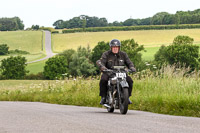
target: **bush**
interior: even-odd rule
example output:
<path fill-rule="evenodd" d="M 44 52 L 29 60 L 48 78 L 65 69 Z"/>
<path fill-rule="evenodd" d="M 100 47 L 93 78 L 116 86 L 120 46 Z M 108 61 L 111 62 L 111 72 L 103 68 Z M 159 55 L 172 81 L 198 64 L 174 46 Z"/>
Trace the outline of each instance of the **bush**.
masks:
<path fill-rule="evenodd" d="M 46 79 L 52 79 L 50 80 L 57 79 L 58 79 L 62 77 L 62 74 L 65 74 L 67 71 L 67 64 L 64 57 L 62 56 L 54 56 L 56 57 L 49 58 L 48 61 L 45 62 L 44 71 L 43 73 Z"/>
<path fill-rule="evenodd" d="M 0 47 L 0 55 L 4 55 L 8 54 L 8 49 L 10 48 L 6 45 L 8 44 L 1 44 Z"/>
<path fill-rule="evenodd" d="M 138 43 L 133 40 L 135 39 L 131 39 L 127 40 L 122 40 L 121 43 L 121 51 L 123 51 L 127 53 L 129 58 L 133 62 L 138 71 L 145 69 L 146 66 L 145 65 L 143 61 L 142 60 L 142 54 L 140 52 L 144 50 L 144 49 L 143 45 L 138 46 L 140 45 Z M 92 62 L 96 64 L 96 61 L 100 59 L 103 53 L 104 52 L 110 49 L 109 42 L 99 42 L 98 45 L 95 46 L 92 51 L 92 59 L 91 57 Z M 97 70 L 97 73 L 99 73 L 99 67 Z"/>
<path fill-rule="evenodd" d="M 23 79 L 27 72 L 28 74 L 28 71 L 24 68 L 28 65 L 26 64 L 27 60 L 26 61 L 25 57 L 18 56 L 14 57 L 12 56 L 6 59 L 4 59 L 0 62 L 2 62 L 0 67 L 2 70 L 2 76 L 6 79 Z"/>
<path fill-rule="evenodd" d="M 177 36 L 173 41 L 173 44 L 180 45 L 185 44 L 189 44 L 187 45 L 192 44 L 193 44 L 194 39 L 189 37 L 190 36 L 179 36 L 181 35 Z"/>
<path fill-rule="evenodd" d="M 99 68 L 96 64 L 96 61 L 99 60 L 104 52 L 109 50 L 110 49 L 109 42 L 100 41 L 102 42 L 98 42 L 98 44 L 92 49 L 92 53 L 91 60 L 95 65 L 97 73 L 99 74 L 100 73 Z"/>
<path fill-rule="evenodd" d="M 163 45 L 159 48 L 159 49 L 154 56 L 155 59 L 154 59 L 156 63 L 159 67 L 159 69 L 162 65 L 163 67 L 163 64 L 167 63 L 167 58 L 165 57 L 169 56 L 167 54 L 167 47 Z"/>
<path fill-rule="evenodd" d="M 44 80 L 45 78 L 43 74 L 43 72 L 40 72 L 36 74 L 32 74 L 26 75 L 24 79 L 31 80 Z"/>
<path fill-rule="evenodd" d="M 67 64 L 67 68 L 69 69 L 69 63 L 72 62 L 72 56 L 76 51 L 72 49 L 70 49 L 63 51 L 63 52 L 58 54 L 58 56 L 63 56 L 64 57 Z"/>
<path fill-rule="evenodd" d="M 139 45 L 137 42 L 136 43 L 134 39 L 128 39 L 130 40 L 125 40 L 121 41 L 121 50 L 127 53 L 128 56 L 133 63 L 137 70 L 137 71 L 141 71 L 141 70 L 145 69 L 146 66 L 145 65 L 143 61 L 142 60 L 142 54 L 140 52 L 144 51 L 144 49 L 143 45 Z"/>
<path fill-rule="evenodd" d="M 9 54 L 31 54 L 29 52 L 21 50 L 16 49 L 15 50 L 11 50 L 10 49 Z"/>
<path fill-rule="evenodd" d="M 171 45 L 167 47 L 167 54 L 166 58 L 169 64 L 177 64 L 177 67 L 189 67 L 193 69 L 198 67 L 199 65 L 199 46 L 193 45 L 189 45 L 185 44 L 181 45 L 178 45 L 174 44 L 176 45 Z"/>
<path fill-rule="evenodd" d="M 73 54 L 72 58 L 72 62 L 70 62 L 69 67 L 69 74 L 73 76 L 82 76 L 87 77 L 92 75 L 95 74 L 96 70 L 96 69 L 94 65 L 90 60 L 91 60 L 91 51 L 89 47 L 89 46 L 86 48 L 79 47 L 77 50 L 77 52 Z"/>
<path fill-rule="evenodd" d="M 155 61 L 160 65 L 161 65 L 166 62 L 170 64 L 171 65 L 176 64 L 177 68 L 186 67 L 190 67 L 192 71 L 193 70 L 199 67 L 199 46 L 193 45 L 192 46 L 193 40 L 193 39 L 187 36 L 177 36 L 174 40 L 172 45 L 166 46 L 168 47 L 162 46 L 159 50 L 155 55 Z"/>
<path fill-rule="evenodd" d="M 53 33 L 59 33 L 59 31 L 52 31 L 51 33 L 55 34 Z"/>

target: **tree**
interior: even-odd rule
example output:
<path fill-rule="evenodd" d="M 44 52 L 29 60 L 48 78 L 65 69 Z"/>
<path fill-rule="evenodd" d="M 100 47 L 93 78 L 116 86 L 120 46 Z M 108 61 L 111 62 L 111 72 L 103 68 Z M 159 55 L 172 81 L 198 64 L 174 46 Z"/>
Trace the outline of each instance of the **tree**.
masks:
<path fill-rule="evenodd" d="M 19 30 L 23 30 L 24 28 L 23 20 L 22 22 L 19 17 L 14 17 L 12 18 L 0 18 L 0 31 L 10 31 Z"/>
<path fill-rule="evenodd" d="M 159 67 L 160 69 L 161 65 L 162 67 L 164 63 L 167 63 L 167 58 L 165 57 L 169 56 L 167 54 L 167 47 L 163 45 L 159 48 L 159 49 L 154 56 L 154 59 L 157 64 Z"/>
<path fill-rule="evenodd" d="M 55 29 L 63 29 L 64 27 L 63 26 L 63 22 L 65 21 L 61 20 L 57 20 L 57 21 L 53 23 L 53 26 L 55 26 Z"/>
<path fill-rule="evenodd" d="M 4 55 L 8 54 L 9 50 L 8 52 L 9 46 L 8 48 L 7 44 L 1 44 L 0 47 L 0 55 Z"/>
<path fill-rule="evenodd" d="M 109 42 L 100 41 L 102 42 L 98 42 L 98 44 L 92 49 L 92 53 L 91 60 L 95 65 L 97 73 L 100 73 L 99 68 L 96 64 L 96 61 L 99 60 L 104 52 L 110 49 Z"/>
<path fill-rule="evenodd" d="M 155 60 L 157 63 L 161 65 L 165 62 L 166 62 L 171 65 L 173 65 L 175 64 L 177 68 L 184 67 L 190 67 L 192 71 L 193 70 L 199 67 L 199 60 L 200 62 L 199 55 L 199 46 L 193 45 L 193 39 L 187 36 L 176 36 L 178 37 L 174 38 L 173 44 L 166 47 L 162 46 L 156 54 L 155 56 Z"/>
<path fill-rule="evenodd" d="M 57 55 L 59 56 L 63 56 L 65 59 L 66 65 L 67 63 L 67 67 L 69 70 L 69 65 L 71 61 L 72 63 L 72 56 L 76 51 L 72 49 L 69 49 L 64 51 L 61 53 Z"/>
<path fill-rule="evenodd" d="M 185 45 L 189 44 L 187 45 L 192 45 L 194 40 L 195 39 L 188 37 L 190 36 L 180 36 L 182 35 L 177 36 L 175 39 L 174 37 L 173 44 L 178 45 L 182 45 L 187 44 Z"/>
<path fill-rule="evenodd" d="M 130 59 L 134 64 L 137 70 L 143 70 L 144 68 L 144 62 L 142 60 L 142 54 L 139 52 L 145 51 L 143 45 L 139 45 L 137 42 L 136 43 L 134 39 L 127 39 L 129 40 L 125 40 L 121 41 L 121 50 L 125 52 L 126 52 Z"/>
<path fill-rule="evenodd" d="M 91 51 L 89 47 L 89 45 L 87 48 L 81 47 L 78 48 L 76 53 L 73 54 L 72 58 L 72 62 L 70 62 L 69 66 L 70 70 L 69 68 L 69 74 L 76 77 L 77 76 L 82 76 L 87 77 L 92 75 L 95 74 L 95 69 L 96 71 L 94 64 L 90 61 L 91 57 Z"/>
<path fill-rule="evenodd" d="M 142 60 L 142 54 L 140 52 L 144 50 L 144 48 L 142 44 L 140 47 L 138 43 L 133 40 L 135 39 L 128 39 L 130 40 L 125 40 L 121 41 L 121 49 L 120 47 L 121 51 L 122 51 L 126 52 L 130 59 L 134 64 L 136 66 L 137 70 L 140 70 L 144 69 L 144 62 Z M 102 54 L 106 51 L 110 49 L 109 42 L 99 42 L 97 46 L 92 50 L 92 59 L 91 57 L 92 62 L 96 64 L 96 61 L 100 59 Z M 98 69 L 97 68 L 97 73 L 99 73 Z"/>
<path fill-rule="evenodd" d="M 35 30 L 38 30 L 40 28 L 39 25 L 32 25 L 32 27 L 31 28 Z"/>
<path fill-rule="evenodd" d="M 45 62 L 44 71 L 43 73 L 46 78 L 52 80 L 58 78 L 58 79 L 62 77 L 62 73 L 63 74 L 67 73 L 67 64 L 65 58 L 62 56 L 54 56 L 56 57 L 49 58 L 48 61 Z"/>
<path fill-rule="evenodd" d="M 23 79 L 24 77 L 25 76 L 27 75 L 25 74 L 29 72 L 24 68 L 28 65 L 26 64 L 27 60 L 26 61 L 25 57 L 18 56 L 14 57 L 12 56 L 10 57 L 2 60 L 1 67 L 0 67 L 2 70 L 2 76 L 6 79 Z"/>

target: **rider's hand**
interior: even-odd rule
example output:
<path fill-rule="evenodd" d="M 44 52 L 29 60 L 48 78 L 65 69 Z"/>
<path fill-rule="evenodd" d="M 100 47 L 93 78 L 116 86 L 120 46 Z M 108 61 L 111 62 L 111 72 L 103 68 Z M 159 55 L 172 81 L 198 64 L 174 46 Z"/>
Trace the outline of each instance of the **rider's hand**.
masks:
<path fill-rule="evenodd" d="M 132 67 L 129 69 L 133 72 L 136 72 L 136 69 L 133 67 Z"/>
<path fill-rule="evenodd" d="M 101 71 L 104 71 L 108 69 L 105 67 L 101 67 Z"/>

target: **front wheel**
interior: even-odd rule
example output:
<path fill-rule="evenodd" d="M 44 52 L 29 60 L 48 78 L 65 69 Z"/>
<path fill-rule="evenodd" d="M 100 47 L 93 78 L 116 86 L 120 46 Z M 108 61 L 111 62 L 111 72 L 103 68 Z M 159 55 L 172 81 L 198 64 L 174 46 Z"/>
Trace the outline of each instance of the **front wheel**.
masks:
<path fill-rule="evenodd" d="M 120 110 L 121 114 L 126 114 L 128 110 L 128 103 L 129 95 L 128 88 L 123 88 L 123 92 L 122 90 L 121 94 L 122 92 L 121 97 Z"/>

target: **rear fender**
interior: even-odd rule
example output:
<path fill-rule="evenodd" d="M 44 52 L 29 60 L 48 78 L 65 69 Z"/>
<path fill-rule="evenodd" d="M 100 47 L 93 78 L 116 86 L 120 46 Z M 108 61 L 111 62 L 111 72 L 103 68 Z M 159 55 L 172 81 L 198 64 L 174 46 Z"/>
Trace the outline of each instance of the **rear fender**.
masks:
<path fill-rule="evenodd" d="M 129 86 L 127 82 L 125 81 L 121 81 L 120 84 L 122 88 L 129 88 Z"/>

